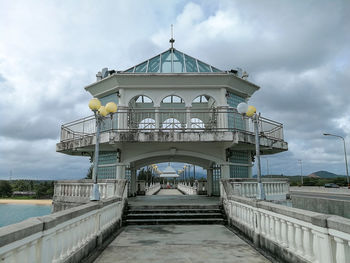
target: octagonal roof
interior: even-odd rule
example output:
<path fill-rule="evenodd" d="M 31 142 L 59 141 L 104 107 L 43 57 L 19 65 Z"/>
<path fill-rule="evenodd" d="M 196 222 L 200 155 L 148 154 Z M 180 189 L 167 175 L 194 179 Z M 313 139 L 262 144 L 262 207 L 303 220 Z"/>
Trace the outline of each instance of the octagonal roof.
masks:
<path fill-rule="evenodd" d="M 210 65 L 179 51 L 174 48 L 170 48 L 164 52 L 126 70 L 121 72 L 126 73 L 216 73 L 220 72 L 224 73 L 224 71 L 218 69 Z"/>

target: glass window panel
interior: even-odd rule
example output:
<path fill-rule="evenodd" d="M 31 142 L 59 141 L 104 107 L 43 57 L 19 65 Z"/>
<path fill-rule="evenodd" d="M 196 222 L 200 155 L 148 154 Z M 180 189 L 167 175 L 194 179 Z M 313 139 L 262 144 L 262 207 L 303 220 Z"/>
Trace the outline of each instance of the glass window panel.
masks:
<path fill-rule="evenodd" d="M 165 103 L 171 103 L 171 96 L 167 96 L 169 97 L 164 98 L 162 102 Z"/>
<path fill-rule="evenodd" d="M 136 103 L 142 103 L 142 96 L 140 96 L 136 99 Z"/>
<path fill-rule="evenodd" d="M 145 96 L 143 98 L 144 103 L 152 103 L 152 101 L 149 97 Z"/>
<path fill-rule="evenodd" d="M 193 103 L 200 103 L 200 96 L 196 97 L 193 101 Z"/>
<path fill-rule="evenodd" d="M 180 73 L 184 72 L 184 66 L 183 55 L 182 53 L 177 51 L 178 50 L 174 50 L 173 55 L 173 72 L 176 73 Z"/>
<path fill-rule="evenodd" d="M 185 54 L 186 68 L 186 72 L 198 72 L 196 62 L 196 60 L 186 55 Z"/>
<path fill-rule="evenodd" d="M 152 58 L 149 62 L 148 68 L 148 72 L 159 72 L 160 64 L 160 56 L 159 56 Z"/>
<path fill-rule="evenodd" d="M 208 99 L 204 96 L 201 97 L 201 102 L 205 103 L 208 102 Z"/>
<path fill-rule="evenodd" d="M 211 72 L 210 67 L 210 66 L 202 62 L 198 61 L 198 64 L 199 72 Z"/>
<path fill-rule="evenodd" d="M 170 51 L 168 51 L 164 53 L 161 56 L 161 72 L 164 73 L 171 73 L 171 56 Z"/>
<path fill-rule="evenodd" d="M 135 72 L 146 72 L 147 66 L 147 61 L 143 63 L 137 66 L 136 65 Z"/>
<path fill-rule="evenodd" d="M 177 96 L 173 96 L 173 103 L 182 103 L 182 99 L 181 98 Z"/>

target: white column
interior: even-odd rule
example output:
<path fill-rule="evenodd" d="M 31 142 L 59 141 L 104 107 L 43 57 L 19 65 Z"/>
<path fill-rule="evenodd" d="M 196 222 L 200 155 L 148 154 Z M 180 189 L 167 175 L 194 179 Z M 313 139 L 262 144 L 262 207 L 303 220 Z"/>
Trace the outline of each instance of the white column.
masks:
<path fill-rule="evenodd" d="M 191 128 L 191 107 L 186 107 L 186 128 L 189 129 Z"/>
<path fill-rule="evenodd" d="M 160 125 L 159 107 L 155 107 L 155 127 L 156 131 L 159 131 Z"/>
<path fill-rule="evenodd" d="M 213 180 L 213 170 L 212 168 L 208 168 L 207 171 L 207 194 L 208 196 L 212 196 L 212 192 Z"/>

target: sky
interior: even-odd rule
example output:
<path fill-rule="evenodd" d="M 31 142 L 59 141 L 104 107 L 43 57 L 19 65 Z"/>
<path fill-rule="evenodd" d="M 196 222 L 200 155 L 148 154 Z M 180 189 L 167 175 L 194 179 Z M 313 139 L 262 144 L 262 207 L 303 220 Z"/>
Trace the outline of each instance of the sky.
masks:
<path fill-rule="evenodd" d="M 345 174 L 343 145 L 340 139 L 322 136 L 324 132 L 344 136 L 350 153 L 350 15 L 350 0 L 329 0 L 277 1 L 273 0 L 171 1 L 156 0 L 152 1 L 88 1 L 0 0 L 0 87 L 1 91 L 0 108 L 0 179 L 17 178 L 46 179 L 77 179 L 85 177 L 89 166 L 88 158 L 68 156 L 55 152 L 55 145 L 59 141 L 60 125 L 90 115 L 87 104 L 91 96 L 84 90 L 85 86 L 95 81 L 95 74 L 104 67 L 119 70 L 124 70 L 169 48 L 170 24 L 174 24 L 175 48 L 223 70 L 239 67 L 249 72 L 249 80 L 262 88 L 249 100 L 264 117 L 283 123 L 285 139 L 289 144 L 289 151 L 281 154 L 267 156 L 262 162 L 263 175 L 268 161 L 270 173 L 291 175 L 300 174 L 298 159 L 302 160 L 304 175 L 323 169 L 340 174 Z M 176 168 L 184 164 L 175 164 Z"/>

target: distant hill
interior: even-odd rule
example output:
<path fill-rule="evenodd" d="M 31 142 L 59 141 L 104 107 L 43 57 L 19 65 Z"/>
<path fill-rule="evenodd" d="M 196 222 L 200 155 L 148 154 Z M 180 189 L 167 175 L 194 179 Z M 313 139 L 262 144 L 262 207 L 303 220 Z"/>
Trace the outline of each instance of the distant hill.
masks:
<path fill-rule="evenodd" d="M 308 175 L 308 177 L 315 178 L 330 178 L 343 177 L 343 175 L 339 175 L 326 171 L 318 171 Z"/>

